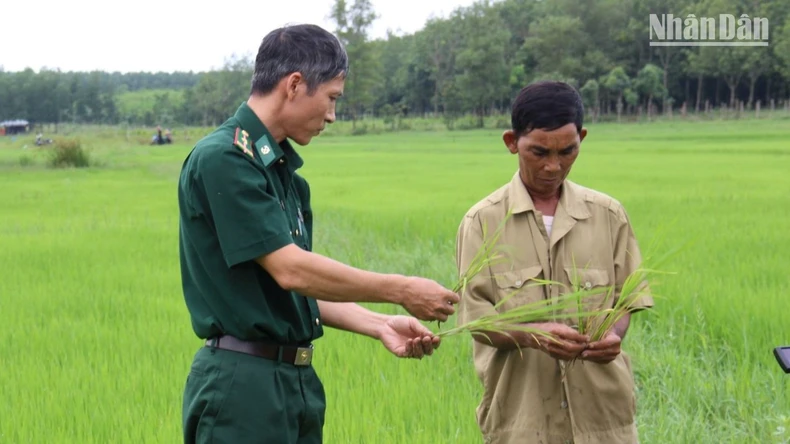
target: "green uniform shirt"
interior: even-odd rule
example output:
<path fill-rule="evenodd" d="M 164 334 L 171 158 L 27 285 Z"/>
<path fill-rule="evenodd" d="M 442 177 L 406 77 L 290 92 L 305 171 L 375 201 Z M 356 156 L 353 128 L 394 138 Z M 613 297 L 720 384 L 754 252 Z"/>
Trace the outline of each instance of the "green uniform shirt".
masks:
<path fill-rule="evenodd" d="M 283 344 L 305 344 L 323 335 L 317 303 L 314 299 L 282 289 L 276 282 L 254 259 L 292 243 L 308 251 L 312 249 L 312 216 L 309 185 L 295 172 L 304 163 L 287 140 L 278 145 L 266 128 L 249 107 L 244 102 L 234 115 L 214 131 L 198 142 L 183 164 L 178 191 L 180 218 L 180 255 L 183 291 L 194 331 L 199 338 L 208 338 L 227 334 L 246 340 L 266 340 Z"/>

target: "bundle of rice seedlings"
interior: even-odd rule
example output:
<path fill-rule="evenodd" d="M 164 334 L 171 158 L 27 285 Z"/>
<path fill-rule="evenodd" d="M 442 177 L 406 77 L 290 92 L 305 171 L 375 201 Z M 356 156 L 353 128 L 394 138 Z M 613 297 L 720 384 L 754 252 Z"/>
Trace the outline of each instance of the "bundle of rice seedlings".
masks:
<path fill-rule="evenodd" d="M 543 300 L 519 306 L 503 312 L 479 318 L 474 321 L 437 333 L 441 337 L 451 336 L 463 333 L 480 334 L 489 339 L 487 332 L 499 333 L 511 338 L 520 350 L 517 340 L 512 336 L 511 332 L 523 332 L 534 336 L 541 336 L 553 341 L 557 340 L 549 333 L 525 324 L 571 319 L 575 316 L 592 316 L 599 315 L 601 311 L 582 312 L 569 310 L 573 307 L 578 307 L 579 302 L 593 294 L 581 288 L 557 298 L 550 300 Z M 462 296 L 469 282 L 483 271 L 494 265 L 508 260 L 508 256 L 502 253 L 510 247 L 498 243 L 505 223 L 513 214 L 508 213 L 490 238 L 486 236 L 487 226 L 483 226 L 483 244 L 452 290 Z M 527 291 L 530 287 L 551 284 L 551 281 L 533 279 L 532 282 L 509 294 L 493 307 L 496 312 L 504 303 L 520 291 Z"/>
<path fill-rule="evenodd" d="M 559 297 L 522 305 L 506 311 L 482 317 L 468 323 L 437 333 L 440 338 L 465 333 L 482 335 L 489 339 L 487 332 L 498 333 L 511 338 L 520 350 L 520 346 L 511 333 L 522 332 L 532 335 L 535 340 L 538 335 L 552 341 L 557 341 L 551 334 L 526 324 L 549 322 L 574 321 L 576 329 L 583 335 L 589 335 L 592 342 L 599 341 L 625 316 L 633 311 L 632 306 L 638 299 L 648 291 L 647 280 L 650 275 L 666 273 L 657 268 L 678 251 L 679 247 L 656 259 L 650 254 L 645 256 L 643 263 L 651 266 L 637 269 L 626 278 L 617 295 L 617 299 L 612 307 L 604 309 L 615 296 L 616 287 L 612 286 L 592 289 L 583 288 L 576 277 L 571 278 L 573 283 L 570 287 L 556 281 L 541 279 L 533 279 L 521 289 L 511 293 L 493 307 L 496 312 L 505 302 L 520 291 L 525 291 L 534 286 L 557 285 L 565 289 Z M 486 227 L 484 226 L 484 243 L 453 289 L 459 295 L 463 294 L 469 281 L 491 265 L 508 260 L 506 255 L 499 253 L 506 246 L 497 245 L 504 223 L 512 214 L 508 214 L 490 238 L 485 237 Z M 601 292 L 606 293 L 603 304 L 598 307 L 591 307 L 586 301 L 600 296 Z M 655 239 L 648 251 L 657 251 Z M 652 298 L 657 296 L 651 292 Z"/>
<path fill-rule="evenodd" d="M 589 290 L 580 289 L 580 290 L 564 294 L 554 299 L 545 299 L 521 305 L 508 310 L 481 317 L 475 320 L 438 333 L 439 337 L 445 337 L 465 333 L 484 336 L 490 341 L 489 333 L 498 333 L 510 338 L 520 351 L 520 345 L 511 333 L 518 332 L 523 332 L 531 335 L 535 339 L 542 337 L 555 342 L 556 338 L 545 331 L 529 325 L 537 323 L 556 322 L 573 319 L 577 316 L 597 316 L 602 314 L 603 310 L 596 310 L 580 312 L 573 309 L 578 306 L 579 302 L 593 295 Z M 494 306 L 495 311 L 499 310 L 504 303 L 520 291 L 525 291 L 530 287 L 546 285 L 549 281 L 535 279 L 533 283 L 527 284 L 519 290 L 511 292 Z"/>

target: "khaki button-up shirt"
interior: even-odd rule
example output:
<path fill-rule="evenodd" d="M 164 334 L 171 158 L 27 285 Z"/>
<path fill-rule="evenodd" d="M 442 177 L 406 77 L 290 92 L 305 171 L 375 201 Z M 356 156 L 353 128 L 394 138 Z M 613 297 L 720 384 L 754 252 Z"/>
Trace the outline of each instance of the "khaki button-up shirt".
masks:
<path fill-rule="evenodd" d="M 458 231 L 456 257 L 459 273 L 465 271 L 483 243 L 483 226 L 489 237 L 511 211 L 511 216 L 505 223 L 499 242 L 507 246 L 508 262 L 494 264 L 469 282 L 459 304 L 458 323 L 466 323 L 485 315 L 496 313 L 494 305 L 503 298 L 522 288 L 497 310 L 504 311 L 518 305 L 558 296 L 565 291 L 560 285 L 534 285 L 524 288 L 532 278 L 552 280 L 570 286 L 575 276 L 579 285 L 589 289 L 614 285 L 616 297 L 627 276 L 639 268 L 641 256 L 627 215 L 620 203 L 610 197 L 566 180 L 563 185 L 550 236 L 517 172 L 511 182 L 495 191 L 472 207 L 463 218 Z M 552 444 L 556 443 L 599 444 L 637 443 L 635 392 L 634 381 L 629 357 L 624 351 L 610 364 L 578 360 L 562 378 L 564 364 L 539 350 L 527 349 L 505 351 L 474 341 L 474 366 L 484 389 L 483 398 L 477 409 L 477 419 L 486 443 Z M 651 307 L 654 303 L 648 292 L 630 304 L 636 309 Z M 613 303 L 613 298 L 602 296 L 596 304 Z M 572 326 L 571 319 L 562 322 Z"/>

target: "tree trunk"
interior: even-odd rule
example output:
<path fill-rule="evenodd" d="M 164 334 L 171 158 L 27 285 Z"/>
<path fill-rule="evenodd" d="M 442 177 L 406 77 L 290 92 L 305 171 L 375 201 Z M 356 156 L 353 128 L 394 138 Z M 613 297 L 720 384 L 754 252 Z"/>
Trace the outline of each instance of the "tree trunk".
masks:
<path fill-rule="evenodd" d="M 699 113 L 699 109 L 701 101 L 701 97 L 703 86 L 704 76 L 701 74 L 698 75 L 697 86 L 697 93 L 695 109 L 695 113 Z"/>
<path fill-rule="evenodd" d="M 740 76 L 728 76 L 730 77 L 725 77 L 725 81 L 730 90 L 730 104 L 734 109 L 737 105 L 736 100 L 736 95 L 737 87 L 740 82 Z"/>
<path fill-rule="evenodd" d="M 663 90 L 667 92 L 664 98 L 662 104 L 662 110 L 666 115 L 666 110 L 668 103 L 669 92 L 668 87 L 668 76 L 669 56 L 667 59 L 667 63 L 665 63 L 663 84 L 664 88 L 665 89 Z"/>
<path fill-rule="evenodd" d="M 735 107 L 735 93 L 736 93 L 735 89 L 735 85 L 730 84 L 730 82 L 727 82 L 730 89 L 730 98 L 729 102 L 732 107 Z"/>
<path fill-rule="evenodd" d="M 595 112 L 593 120 L 595 123 L 599 119 L 601 110 L 600 102 L 599 99 L 596 103 Z"/>
<path fill-rule="evenodd" d="M 715 94 L 714 107 L 719 107 L 721 102 L 720 101 L 720 89 L 721 78 L 717 76 L 715 91 Z"/>

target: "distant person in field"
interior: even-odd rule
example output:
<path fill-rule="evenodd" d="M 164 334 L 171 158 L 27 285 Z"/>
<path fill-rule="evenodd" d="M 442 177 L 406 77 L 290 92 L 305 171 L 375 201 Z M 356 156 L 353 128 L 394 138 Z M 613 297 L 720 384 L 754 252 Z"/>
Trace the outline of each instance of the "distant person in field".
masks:
<path fill-rule="evenodd" d="M 168 129 L 165 131 L 164 136 L 161 126 L 157 126 L 157 132 L 152 138 L 151 145 L 157 145 L 168 144 L 172 143 L 172 138 L 170 130 Z"/>
<path fill-rule="evenodd" d="M 35 140 L 35 144 L 36 146 L 40 146 L 53 143 L 53 139 L 44 139 L 43 133 L 39 132 L 36 136 Z"/>
<path fill-rule="evenodd" d="M 234 115 L 197 143 L 184 161 L 178 189 L 180 216 L 180 257 L 183 292 L 194 332 L 204 343 L 194 357 L 186 383 L 183 402 L 183 439 L 185 443 L 321 443 L 326 404 L 323 384 L 312 365 L 313 359 L 322 359 L 326 352 L 314 344 L 329 326 L 377 339 L 397 357 L 418 358 L 432 354 L 441 341 L 417 319 L 446 321 L 460 297 L 431 279 L 393 274 L 381 274 L 354 268 L 312 252 L 314 219 L 310 186 L 297 170 L 304 164 L 293 143 L 304 146 L 335 120 L 335 104 L 342 95 L 349 61 L 345 50 L 335 36 L 317 26 L 301 25 L 277 29 L 264 37 L 257 54 L 249 99 L 240 105 Z M 414 316 L 392 316 L 369 311 L 355 302 L 398 303 Z M 365 367 L 356 369 L 361 377 L 368 377 Z M 415 412 L 415 422 L 424 421 L 422 414 Z"/>
<path fill-rule="evenodd" d="M 466 323 L 495 312 L 494 305 L 517 290 L 500 310 L 559 296 L 563 291 L 560 285 L 536 285 L 531 279 L 556 280 L 570 287 L 574 274 L 583 288 L 592 290 L 613 286 L 617 297 L 627 276 L 640 266 L 640 253 L 627 212 L 616 199 L 566 179 L 579 154 L 588 130 L 582 127 L 584 111 L 579 93 L 567 83 L 541 82 L 528 85 L 517 95 L 512 106 L 512 128 L 503 134 L 504 146 L 516 156 L 518 168 L 511 180 L 471 207 L 461 220 L 457 235 L 457 264 L 459 273 L 465 271 L 483 243 L 483 227 L 495 230 L 511 211 L 498 242 L 508 246 L 509 262 L 495 264 L 475 277 L 462 294 L 458 310 L 458 323 Z M 520 332 L 511 332 L 521 349 L 521 353 L 512 338 L 493 332 L 474 336 L 474 367 L 485 391 L 477 410 L 477 421 L 486 442 L 500 444 L 576 443 L 593 444 L 632 444 L 637 442 L 635 387 L 629 356 L 621 350 L 631 320 L 628 314 L 598 342 L 590 342 L 589 336 L 580 334 L 570 320 L 531 325 L 551 334 L 558 342 Z M 652 298 L 644 282 L 645 293 L 630 306 L 635 311 L 653 306 Z M 588 300 L 593 309 L 613 306 L 613 300 L 602 294 Z M 578 359 L 571 368 L 565 365 L 573 358 Z"/>

